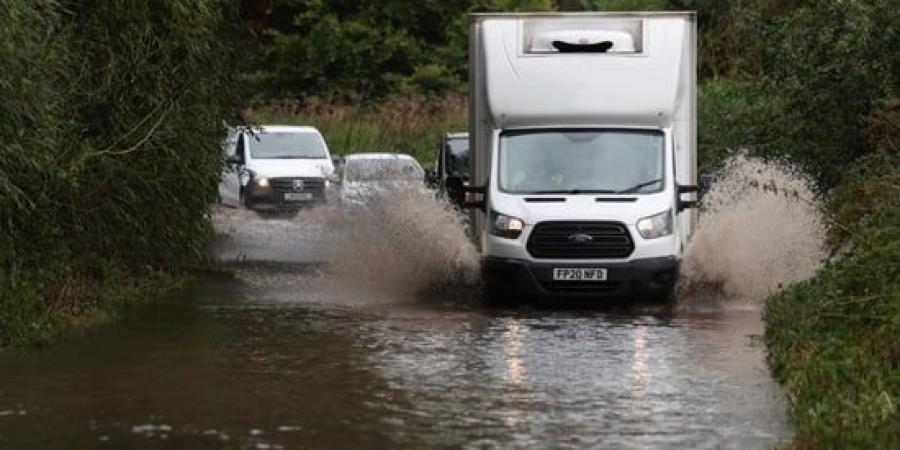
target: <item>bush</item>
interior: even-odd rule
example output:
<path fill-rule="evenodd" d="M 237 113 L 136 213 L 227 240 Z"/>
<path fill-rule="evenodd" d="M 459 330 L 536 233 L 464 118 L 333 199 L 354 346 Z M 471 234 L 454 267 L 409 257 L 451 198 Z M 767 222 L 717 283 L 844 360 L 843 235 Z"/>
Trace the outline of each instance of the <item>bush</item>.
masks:
<path fill-rule="evenodd" d="M 831 220 L 830 239 L 833 248 L 845 251 L 841 259 L 824 268 L 815 279 L 792 287 L 771 299 L 766 306 L 766 339 L 774 372 L 785 385 L 792 404 L 791 411 L 797 434 L 794 445 L 801 448 L 900 448 L 900 291 L 900 152 L 900 100 L 883 101 L 868 119 L 866 131 L 875 151 L 848 167 L 841 183 L 830 194 L 826 210 Z"/>
<path fill-rule="evenodd" d="M 700 94 L 701 149 L 714 158 L 722 151 L 722 143 L 750 148 L 759 155 L 785 157 L 802 167 L 816 179 L 823 192 L 839 183 L 846 164 L 872 152 L 874 148 L 863 134 L 866 118 L 879 100 L 896 94 L 900 84 L 900 26 L 891 19 L 897 3 L 890 0 L 870 0 L 847 2 L 841 0 L 773 2 L 766 0 L 731 3 L 697 0 L 677 2 L 700 8 L 702 75 L 726 74 L 728 79 L 710 78 Z"/>
<path fill-rule="evenodd" d="M 124 273 L 141 278 L 158 269 L 173 269 L 202 259 L 211 234 L 206 214 L 218 180 L 221 165 L 219 143 L 224 135 L 223 119 L 236 109 L 238 96 L 235 78 L 240 45 L 237 0 L 132 2 L 127 0 L 57 1 L 9 0 L 0 11 L 0 49 L 5 69 L 0 75 L 0 139 L 0 298 L 0 346 L 10 341 L 12 316 L 27 327 L 57 328 L 47 316 L 59 313 L 54 301 L 61 292 L 78 292 L 82 295 L 65 295 L 73 310 L 100 300 L 104 281 L 130 283 Z M 122 276 L 106 278 L 111 266 Z M 71 291 L 72 285 L 99 287 Z"/>
<path fill-rule="evenodd" d="M 791 14 L 772 17 L 761 38 L 773 44 L 766 49 L 765 71 L 769 81 L 768 90 L 786 99 L 786 113 L 783 117 L 783 128 L 793 136 L 791 148 L 785 149 L 789 157 L 802 164 L 826 187 L 835 186 L 840 180 L 846 163 L 872 151 L 872 147 L 864 137 L 865 119 L 880 99 L 896 94 L 900 84 L 900 26 L 895 19 L 897 5 L 895 0 L 877 0 L 855 1 L 828 0 L 808 2 Z"/>
<path fill-rule="evenodd" d="M 466 14 L 470 11 L 536 11 L 553 9 L 556 5 L 551 0 L 470 0 L 455 2 L 436 0 L 383 0 L 375 2 L 359 2 L 274 0 L 264 43 L 252 71 L 248 76 L 262 99 L 300 98 L 308 96 L 382 98 L 410 88 L 419 88 L 418 93 L 464 91 L 467 77 L 468 20 Z"/>
<path fill-rule="evenodd" d="M 900 210 L 900 166 L 895 162 L 886 172 L 879 157 L 857 163 L 849 176 L 850 190 L 887 190 L 860 220 L 865 228 L 853 229 L 859 239 L 842 259 L 827 266 L 813 280 L 793 286 L 770 300 L 765 309 L 766 330 L 765 335 L 771 365 L 777 378 L 784 384 L 791 402 L 791 415 L 796 431 L 794 445 L 799 448 L 900 448 L 900 316 Z M 870 177 L 880 171 L 882 176 Z"/>
<path fill-rule="evenodd" d="M 791 136 L 783 132 L 782 127 L 777 125 L 784 115 L 785 103 L 784 99 L 770 94 L 760 82 L 737 81 L 732 79 L 713 79 L 700 86 L 698 96 L 698 164 L 701 172 L 711 172 L 734 151 L 744 151 L 755 156 L 765 156 L 776 157 L 783 154 L 792 145 Z"/>

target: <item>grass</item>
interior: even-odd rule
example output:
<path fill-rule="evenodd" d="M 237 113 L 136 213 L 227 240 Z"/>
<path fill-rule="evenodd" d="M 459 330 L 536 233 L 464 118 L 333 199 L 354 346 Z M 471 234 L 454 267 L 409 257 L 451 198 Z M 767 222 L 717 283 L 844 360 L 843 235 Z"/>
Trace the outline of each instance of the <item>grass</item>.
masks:
<path fill-rule="evenodd" d="M 45 346 L 62 337 L 81 334 L 96 326 L 113 320 L 128 309 L 159 297 L 182 285 L 186 278 L 161 271 L 149 271 L 145 273 L 132 273 L 108 264 L 101 274 L 69 276 L 59 281 L 49 289 L 38 290 L 26 281 L 21 281 L 14 287 L 8 286 L 10 292 L 15 291 L 16 295 L 10 297 L 0 304 L 0 351 L 4 348 Z"/>
<path fill-rule="evenodd" d="M 455 131 L 465 131 L 467 127 L 466 98 L 453 94 L 437 97 L 428 97 L 416 95 L 395 96 L 375 103 L 331 101 L 319 98 L 309 98 L 302 101 L 282 101 L 254 108 L 249 116 L 253 122 L 264 124 L 310 125 L 322 131 L 332 153 L 338 155 L 362 152 L 395 152 L 411 154 L 425 166 L 432 165 L 439 137 L 445 133 Z"/>
<path fill-rule="evenodd" d="M 829 209 L 833 218 L 842 223 L 832 234 L 844 235 L 846 254 L 820 271 L 814 279 L 791 287 L 769 300 L 765 310 L 766 331 L 765 336 L 771 366 L 777 378 L 784 386 L 791 404 L 790 413 L 796 432 L 791 448 L 802 449 L 837 448 L 864 449 L 900 449 L 900 166 L 896 157 L 875 155 L 851 167 L 846 181 L 832 192 Z"/>

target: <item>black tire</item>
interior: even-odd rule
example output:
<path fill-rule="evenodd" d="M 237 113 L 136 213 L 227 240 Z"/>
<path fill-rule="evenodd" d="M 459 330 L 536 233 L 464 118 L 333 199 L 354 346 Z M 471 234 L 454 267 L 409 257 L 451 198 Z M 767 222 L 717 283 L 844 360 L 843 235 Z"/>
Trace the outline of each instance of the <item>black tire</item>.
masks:
<path fill-rule="evenodd" d="M 663 306 L 673 306 L 675 302 L 675 286 L 667 290 L 644 295 L 639 298 L 645 303 Z"/>
<path fill-rule="evenodd" d="M 484 303 L 489 306 L 515 306 L 518 302 L 515 293 L 515 288 L 505 280 L 493 278 L 483 278 L 483 291 Z"/>

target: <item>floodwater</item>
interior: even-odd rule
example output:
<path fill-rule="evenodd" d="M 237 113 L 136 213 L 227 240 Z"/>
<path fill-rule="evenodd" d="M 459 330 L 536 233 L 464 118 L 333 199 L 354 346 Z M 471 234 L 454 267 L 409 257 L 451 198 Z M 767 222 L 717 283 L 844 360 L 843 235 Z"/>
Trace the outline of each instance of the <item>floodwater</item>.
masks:
<path fill-rule="evenodd" d="M 762 346 L 751 337 L 762 328 L 757 312 L 676 313 L 635 310 L 491 310 L 447 300 L 371 306 L 345 306 L 312 301 L 304 291 L 278 290 L 278 280 L 304 275 L 303 270 L 279 272 L 270 267 L 248 270 L 244 276 L 263 278 L 277 288 L 272 291 L 229 279 L 209 279 L 170 301 L 147 308 L 125 322 L 41 352 L 0 357 L 0 449 L 125 448 L 199 449 L 204 448 L 647 448 L 771 448 L 789 437 L 781 394 L 767 373 Z"/>
<path fill-rule="evenodd" d="M 173 449 L 468 448 L 759 449 L 775 447 L 791 438 L 783 395 L 770 376 L 757 335 L 761 333 L 760 302 L 779 286 L 811 276 L 821 262 L 821 219 L 814 203 L 795 200 L 809 197 L 809 188 L 788 169 L 740 157 L 731 161 L 706 198 L 707 208 L 687 257 L 677 306 L 624 305 L 570 308 L 555 304 L 498 310 L 481 306 L 475 282 L 479 260 L 457 215 L 432 199 L 398 193 L 364 211 L 306 210 L 293 220 L 264 220 L 244 211 L 218 211 L 213 221 L 223 236 L 216 255 L 235 275 L 204 279 L 166 300 L 136 310 L 123 321 L 45 350 L 0 354 L 0 449 Z"/>
<path fill-rule="evenodd" d="M 162 302 L 139 309 L 122 322 L 104 327 L 86 338 L 68 340 L 46 350 L 0 354 L 0 448 L 9 449 L 536 448 L 773 448 L 790 437 L 782 394 L 770 377 L 764 358 L 764 347 L 753 338 L 763 330 L 758 311 L 745 308 L 667 309 L 650 305 L 606 308 L 536 308 L 492 309 L 481 306 L 470 288 L 450 289 L 438 294 L 418 294 L 330 282 L 327 267 L 317 263 L 330 253 L 311 224 L 236 216 L 217 219 L 219 228 L 230 235 L 218 252 L 237 275 L 208 278 Z"/>

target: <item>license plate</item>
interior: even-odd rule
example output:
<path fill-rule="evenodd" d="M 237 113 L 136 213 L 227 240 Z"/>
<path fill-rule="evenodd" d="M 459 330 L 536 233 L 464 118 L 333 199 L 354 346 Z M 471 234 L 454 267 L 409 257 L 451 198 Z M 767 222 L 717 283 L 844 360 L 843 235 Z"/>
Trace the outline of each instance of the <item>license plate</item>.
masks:
<path fill-rule="evenodd" d="M 309 201 L 313 199 L 313 193 L 284 193 L 284 200 L 290 202 Z"/>
<path fill-rule="evenodd" d="M 553 281 L 585 281 L 602 282 L 607 280 L 607 269 L 603 268 L 555 268 L 553 271 Z"/>

